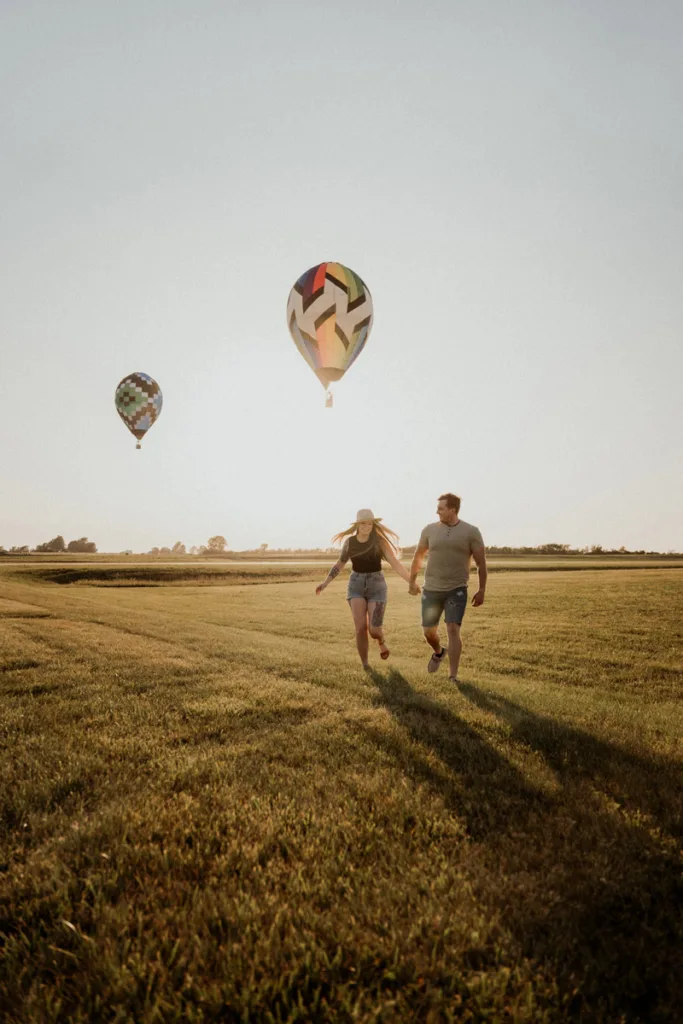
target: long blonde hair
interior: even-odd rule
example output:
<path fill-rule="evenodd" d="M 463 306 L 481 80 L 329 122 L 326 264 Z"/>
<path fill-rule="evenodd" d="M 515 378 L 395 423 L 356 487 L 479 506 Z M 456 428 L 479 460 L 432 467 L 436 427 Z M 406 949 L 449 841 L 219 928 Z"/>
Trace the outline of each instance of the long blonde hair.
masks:
<path fill-rule="evenodd" d="M 389 549 L 396 557 L 400 557 L 399 536 L 394 531 L 387 527 L 382 525 L 380 519 L 376 518 L 371 521 L 372 525 L 370 536 L 371 538 L 373 534 L 385 541 Z M 359 526 L 361 523 L 356 521 L 348 528 L 332 537 L 331 540 L 332 544 L 342 543 L 346 538 L 356 534 Z M 368 520 L 364 520 L 361 522 L 368 522 Z"/>

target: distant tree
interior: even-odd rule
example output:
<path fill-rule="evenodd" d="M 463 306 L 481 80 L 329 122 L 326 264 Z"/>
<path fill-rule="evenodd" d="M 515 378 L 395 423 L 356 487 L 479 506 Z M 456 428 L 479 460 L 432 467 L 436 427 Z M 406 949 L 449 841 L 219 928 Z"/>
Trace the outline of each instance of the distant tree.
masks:
<path fill-rule="evenodd" d="M 200 553 L 200 549 L 198 546 L 195 545 L 191 546 L 190 551 L 189 550 L 190 555 L 196 555 Z"/>
<path fill-rule="evenodd" d="M 259 547 L 259 551 L 263 554 L 267 551 L 268 547 L 268 543 L 261 543 Z"/>
<path fill-rule="evenodd" d="M 186 547 L 182 542 L 178 541 L 173 546 L 172 550 L 172 554 L 177 555 L 186 555 Z"/>
<path fill-rule="evenodd" d="M 159 555 L 160 551 L 161 550 L 157 547 L 153 547 L 149 552 L 150 555 Z"/>
<path fill-rule="evenodd" d="M 216 536 L 209 538 L 207 548 L 208 552 L 215 553 L 223 553 L 227 546 L 227 541 L 222 535 L 216 535 Z"/>
<path fill-rule="evenodd" d="M 59 535 L 48 542 L 41 544 L 36 547 L 36 552 L 64 552 L 66 549 L 66 545 L 63 536 Z"/>
<path fill-rule="evenodd" d="M 79 539 L 69 542 L 66 549 L 68 552 L 77 553 L 97 553 L 96 543 L 88 541 L 87 537 L 83 537 Z"/>
<path fill-rule="evenodd" d="M 171 554 L 171 550 L 169 547 L 165 546 L 159 549 L 159 554 L 162 555 L 169 555 Z"/>
<path fill-rule="evenodd" d="M 590 554 L 602 554 L 603 552 L 603 547 L 600 545 L 592 545 L 590 548 Z"/>
<path fill-rule="evenodd" d="M 29 545 L 24 545 L 22 546 L 14 546 L 10 548 L 10 554 L 29 554 Z"/>

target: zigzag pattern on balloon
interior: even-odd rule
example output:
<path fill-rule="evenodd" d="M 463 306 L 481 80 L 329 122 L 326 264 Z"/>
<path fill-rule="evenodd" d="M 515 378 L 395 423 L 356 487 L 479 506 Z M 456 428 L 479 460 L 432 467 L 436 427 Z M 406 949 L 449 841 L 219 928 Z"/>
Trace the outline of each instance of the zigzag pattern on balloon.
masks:
<path fill-rule="evenodd" d="M 148 375 L 143 373 L 134 373 L 121 380 L 115 391 L 115 403 L 117 411 L 123 421 L 131 432 L 139 441 L 156 420 L 161 410 L 163 401 L 162 393 L 156 381 Z"/>
<path fill-rule="evenodd" d="M 290 333 L 301 354 L 326 388 L 334 380 L 339 380 L 363 349 L 372 325 L 373 307 L 370 292 L 360 277 L 348 268 L 338 263 L 321 263 L 302 275 L 291 290 L 287 307 L 287 317 Z"/>

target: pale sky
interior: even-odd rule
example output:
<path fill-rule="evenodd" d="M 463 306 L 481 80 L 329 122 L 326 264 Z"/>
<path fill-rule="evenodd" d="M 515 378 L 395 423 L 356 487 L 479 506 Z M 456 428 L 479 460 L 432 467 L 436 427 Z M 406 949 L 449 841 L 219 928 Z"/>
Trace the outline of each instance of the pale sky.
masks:
<path fill-rule="evenodd" d="M 461 518 L 479 525 L 486 542 L 683 550 L 683 3 L 652 0 L 351 0 L 343 3 L 181 0 L 3 0 L 0 4 L 0 541 L 5 547 L 87 535 L 102 552 L 204 542 L 218 532 L 237 548 L 324 546 L 367 505 L 410 545 L 435 515 L 436 498 L 447 489 L 462 495 Z M 285 313 L 289 290 L 303 271 L 325 259 L 349 265 L 371 288 L 376 319 L 366 349 L 335 389 L 334 409 L 288 335 Z M 165 406 L 139 451 L 114 409 L 113 393 L 121 377 L 143 370 L 160 382 Z"/>

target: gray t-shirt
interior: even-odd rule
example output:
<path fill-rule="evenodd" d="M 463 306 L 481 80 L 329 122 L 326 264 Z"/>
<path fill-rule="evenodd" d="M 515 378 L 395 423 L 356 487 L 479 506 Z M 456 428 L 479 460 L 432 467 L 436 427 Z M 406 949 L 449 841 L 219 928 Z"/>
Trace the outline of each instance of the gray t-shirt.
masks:
<path fill-rule="evenodd" d="M 444 592 L 467 585 L 472 552 L 474 548 L 484 545 L 480 529 L 460 519 L 454 526 L 447 526 L 439 521 L 426 526 L 421 533 L 419 545 L 428 548 L 427 562 L 424 580 L 424 588 L 431 591 Z"/>

